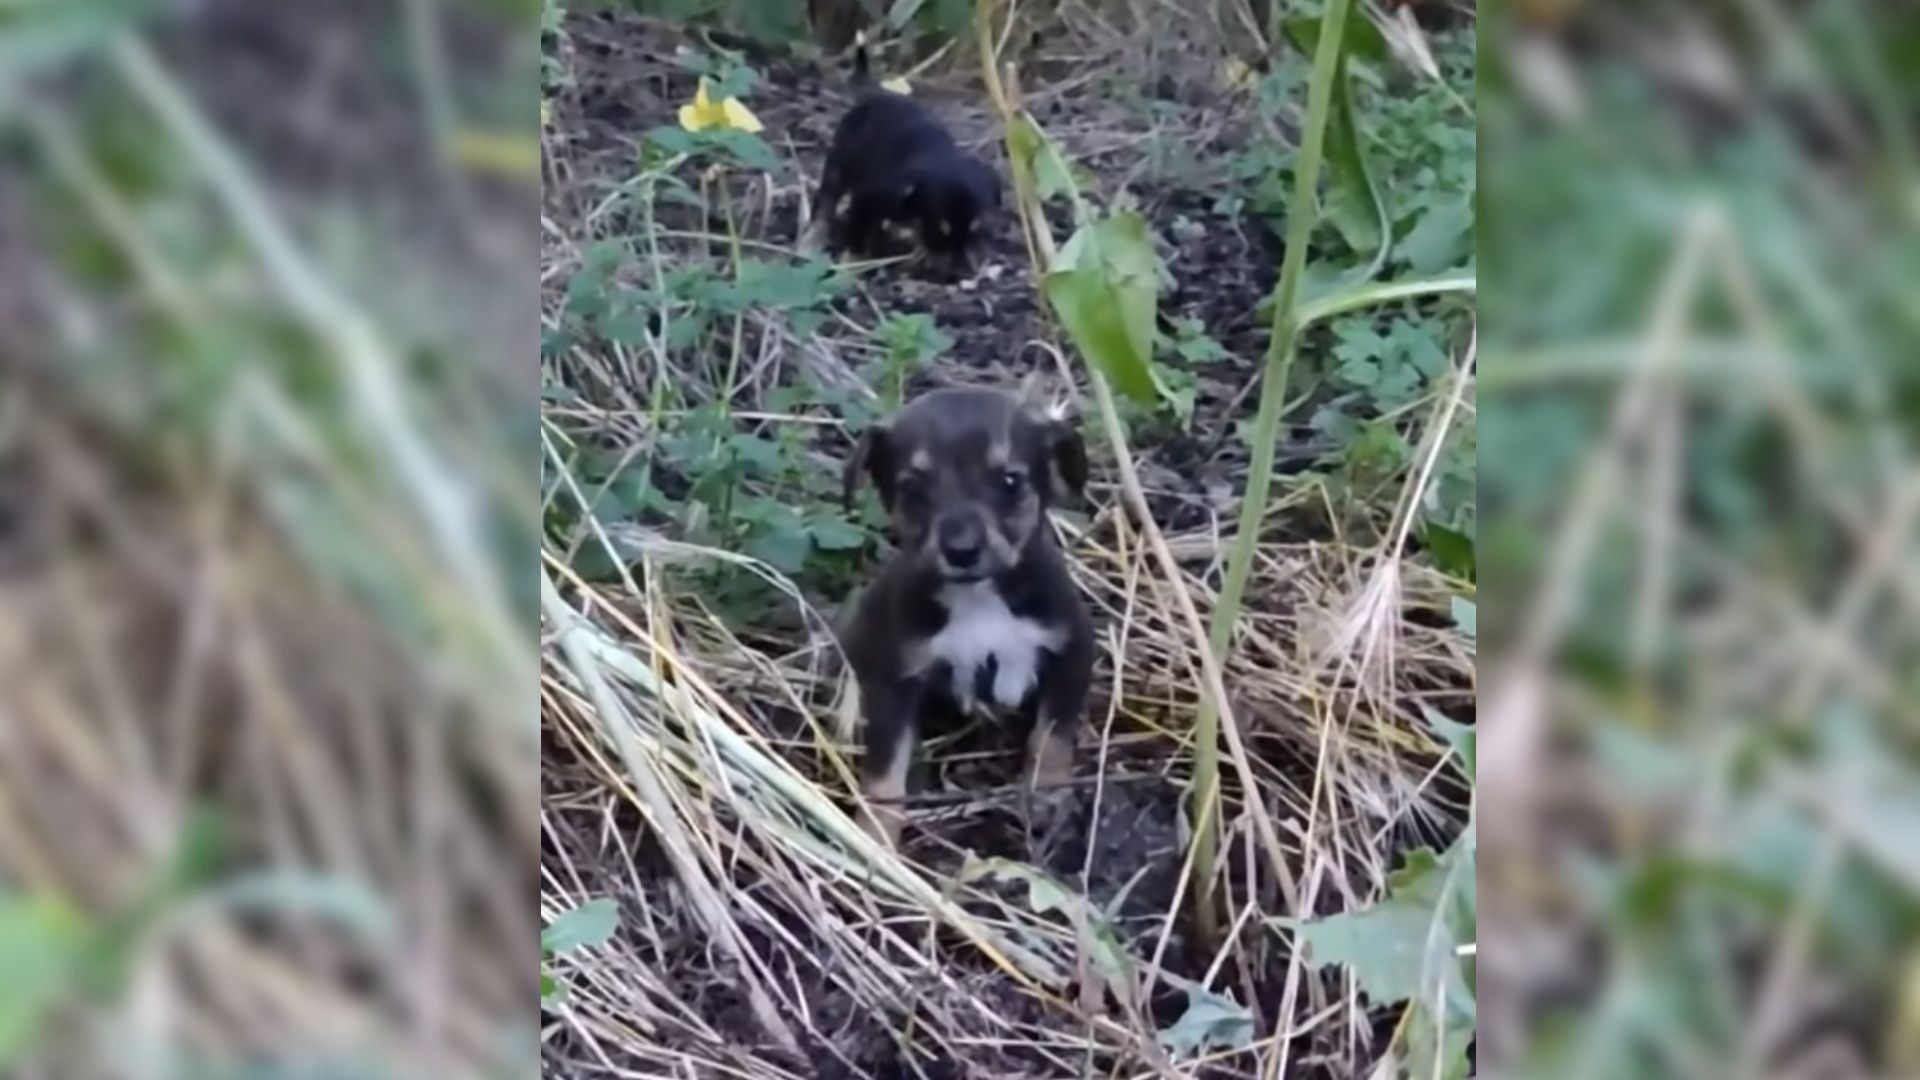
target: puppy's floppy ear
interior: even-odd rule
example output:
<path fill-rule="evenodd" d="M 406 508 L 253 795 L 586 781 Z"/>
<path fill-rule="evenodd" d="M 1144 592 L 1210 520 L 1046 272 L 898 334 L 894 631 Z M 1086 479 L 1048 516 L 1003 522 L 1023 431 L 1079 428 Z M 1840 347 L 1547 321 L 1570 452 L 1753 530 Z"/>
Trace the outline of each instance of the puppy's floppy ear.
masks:
<path fill-rule="evenodd" d="M 1077 498 L 1083 494 L 1088 475 L 1088 462 L 1083 441 L 1078 429 L 1067 418 L 1055 418 L 1048 421 L 1048 443 L 1054 470 L 1068 490 Z"/>
<path fill-rule="evenodd" d="M 1038 369 L 1028 372 L 1015 394 L 1026 416 L 1042 433 L 1046 461 L 1035 464 L 1043 466 L 1076 497 L 1083 494 L 1089 470 L 1084 443 L 1074 420 L 1070 401 L 1049 391 L 1050 378 L 1042 371 Z"/>
<path fill-rule="evenodd" d="M 972 161 L 976 194 L 983 204 L 983 208 L 997 210 L 1001 208 L 1003 200 L 1002 182 L 998 172 L 986 163 L 976 160 Z"/>
<path fill-rule="evenodd" d="M 863 472 L 871 477 L 880 493 L 884 505 L 891 509 L 893 497 L 893 478 L 895 474 L 891 436 L 887 428 L 877 425 L 869 429 L 861 438 L 847 461 L 843 475 L 843 508 L 851 511 Z"/>

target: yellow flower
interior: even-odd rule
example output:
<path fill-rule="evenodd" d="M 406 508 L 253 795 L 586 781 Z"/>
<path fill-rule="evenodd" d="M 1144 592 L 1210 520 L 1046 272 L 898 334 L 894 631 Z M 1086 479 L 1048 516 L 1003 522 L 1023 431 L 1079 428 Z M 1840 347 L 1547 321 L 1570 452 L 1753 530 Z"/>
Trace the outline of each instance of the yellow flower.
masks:
<path fill-rule="evenodd" d="M 699 82 L 694 102 L 679 109 L 679 122 L 684 129 L 695 132 L 715 128 L 732 128 L 752 133 L 761 132 L 763 125 L 747 108 L 736 99 L 729 97 L 716 102 L 710 99 L 708 79 L 702 77 Z"/>
<path fill-rule="evenodd" d="M 904 96 L 911 96 L 911 86 L 904 77 L 894 77 L 881 82 L 881 87 L 891 92 Z"/>
<path fill-rule="evenodd" d="M 1249 65 L 1237 57 L 1229 56 L 1224 63 L 1224 81 L 1229 88 L 1243 92 L 1251 90 L 1257 81 L 1257 75 Z"/>

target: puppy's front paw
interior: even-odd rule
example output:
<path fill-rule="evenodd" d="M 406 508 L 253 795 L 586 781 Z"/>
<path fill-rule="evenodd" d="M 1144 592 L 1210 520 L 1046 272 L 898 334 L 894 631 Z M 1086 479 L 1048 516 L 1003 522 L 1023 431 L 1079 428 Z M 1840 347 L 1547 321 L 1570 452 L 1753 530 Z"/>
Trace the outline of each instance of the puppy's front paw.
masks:
<path fill-rule="evenodd" d="M 1078 803 L 1072 787 L 1060 787 L 1048 789 L 1029 789 L 1023 802 L 1023 812 L 1031 854 L 1036 865 L 1043 865 L 1069 831 Z"/>
<path fill-rule="evenodd" d="M 875 802 L 869 802 L 860 815 L 861 827 L 873 838 L 888 847 L 898 849 L 904 824 L 904 815 L 897 805 Z"/>
<path fill-rule="evenodd" d="M 817 213 L 801 230 L 796 239 L 796 250 L 802 257 L 809 257 L 825 253 L 830 247 L 830 221 L 824 213 Z"/>

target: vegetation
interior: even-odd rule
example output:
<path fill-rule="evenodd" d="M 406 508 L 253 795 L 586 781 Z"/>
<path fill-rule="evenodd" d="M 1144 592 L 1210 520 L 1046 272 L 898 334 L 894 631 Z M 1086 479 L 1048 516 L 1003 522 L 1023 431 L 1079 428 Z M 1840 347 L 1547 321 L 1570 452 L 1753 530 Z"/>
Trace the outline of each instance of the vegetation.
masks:
<path fill-rule="evenodd" d="M 1005 229 L 981 273 L 960 289 L 922 285 L 906 266 L 832 263 L 793 251 L 802 199 L 844 97 L 839 72 L 795 31 L 772 32 L 742 7 L 703 7 L 699 23 L 745 37 L 680 33 L 612 4 L 550 16 L 543 440 L 548 648 L 546 827 L 559 857 L 542 905 L 552 915 L 597 896 L 622 897 L 622 926 L 604 946 L 554 960 L 564 1032 L 546 1045 L 552 1067 L 592 1071 L 605 1047 L 633 1066 L 733 1068 L 771 1077 L 804 1056 L 829 1075 L 906 1067 L 974 1073 L 1146 1066 L 1185 1075 L 1255 1075 L 1300 1067 L 1355 1077 L 1388 1058 L 1423 1075 L 1464 1075 L 1473 1020 L 1472 740 L 1473 583 L 1471 21 L 1409 26 L 1434 66 L 1404 60 L 1365 16 L 1330 4 L 1320 62 L 1322 15 L 1280 22 L 1258 56 L 1235 55 L 1205 23 L 1112 7 L 1107 27 L 1062 12 L 971 6 L 957 34 L 913 21 L 927 4 L 873 34 L 890 71 L 930 58 L 911 80 L 1015 185 L 1021 226 Z M 1084 827 L 1065 853 L 1030 852 L 1016 835 L 1005 753 L 967 738 L 930 747 L 931 767 L 952 781 L 915 804 L 922 828 L 902 852 L 876 847 L 848 818 L 856 769 L 830 618 L 885 546 L 874 505 L 838 506 L 839 466 L 859 431 L 923 386 L 1038 380 L 1096 435 L 1093 501 L 1057 521 L 1108 643 L 1083 751 Z M 1139 80 L 1064 60 L 1114 28 L 1179 91 L 1143 101 Z M 725 90 L 759 129 L 681 122 L 705 76 L 708 111 Z M 1225 776 L 1211 781 L 1216 741 L 1199 726 L 1224 703 Z M 1222 539 L 1218 515 L 1239 504 L 1243 544 Z M 638 839 L 596 825 L 638 813 Z M 636 69 L 658 95 L 634 99 Z"/>
<path fill-rule="evenodd" d="M 1913 975 L 1920 938 L 1915 736 L 1912 486 L 1919 415 L 1910 298 L 1920 286 L 1910 119 L 1920 88 L 1910 57 L 1920 29 L 1911 9 L 1846 3 L 1639 5 L 1626 21 L 1581 20 L 1582 47 L 1525 55 L 1508 42 L 1479 102 L 1488 147 L 1482 251 L 1512 285 L 1487 294 L 1486 384 L 1494 397 L 1481 425 L 1481 559 L 1502 569 L 1487 604 L 1489 652 L 1504 661 L 1489 688 L 1481 790 L 1488 813 L 1480 882 L 1502 934 L 1482 951 L 1482 976 L 1509 986 L 1508 1006 L 1481 1012 L 1480 1057 L 1516 1076 L 1669 1077 L 1713 1061 L 1730 1075 L 1905 1075 L 1920 1067 Z"/>

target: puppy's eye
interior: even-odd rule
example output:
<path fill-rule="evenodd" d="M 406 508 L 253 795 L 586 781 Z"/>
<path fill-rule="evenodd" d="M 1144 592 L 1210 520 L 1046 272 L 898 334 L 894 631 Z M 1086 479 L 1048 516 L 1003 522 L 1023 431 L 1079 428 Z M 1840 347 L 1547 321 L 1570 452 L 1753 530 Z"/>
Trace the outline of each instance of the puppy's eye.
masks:
<path fill-rule="evenodd" d="M 1003 470 L 1000 476 L 1000 483 L 1003 490 L 1008 493 L 1016 493 L 1021 490 L 1025 482 L 1025 475 L 1015 470 Z"/>

